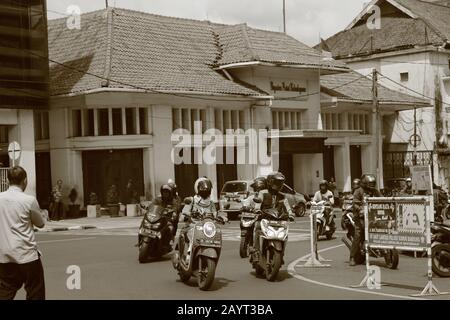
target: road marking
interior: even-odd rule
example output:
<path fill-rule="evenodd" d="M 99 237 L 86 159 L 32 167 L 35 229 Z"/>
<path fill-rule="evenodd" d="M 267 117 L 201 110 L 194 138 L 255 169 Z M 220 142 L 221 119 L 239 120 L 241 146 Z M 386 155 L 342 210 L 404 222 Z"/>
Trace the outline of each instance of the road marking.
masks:
<path fill-rule="evenodd" d="M 371 291 L 367 291 L 362 289 L 340 286 L 313 280 L 300 275 L 295 271 L 295 266 L 302 260 L 306 259 L 312 255 L 308 254 L 299 258 L 288 265 L 288 272 L 294 277 L 302 281 L 307 282 L 321 286 L 329 287 L 331 288 L 350 291 L 359 293 L 370 294 L 388 297 L 395 298 L 414 300 L 428 300 L 426 299 L 399 295 L 377 292 Z M 320 250 L 317 252 L 321 253 L 339 248 L 345 246 L 343 243 L 342 245 L 338 245 Z"/>
<path fill-rule="evenodd" d="M 50 240 L 38 241 L 38 244 L 47 243 L 65 242 L 72 241 L 80 241 L 85 240 L 96 239 L 96 237 L 88 237 L 86 238 L 76 238 L 66 239 Z"/>

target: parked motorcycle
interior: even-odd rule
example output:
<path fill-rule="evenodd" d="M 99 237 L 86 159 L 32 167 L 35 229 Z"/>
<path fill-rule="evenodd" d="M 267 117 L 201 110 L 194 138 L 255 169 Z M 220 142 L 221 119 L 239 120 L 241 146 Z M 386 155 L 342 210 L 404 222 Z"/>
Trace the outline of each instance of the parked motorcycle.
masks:
<path fill-rule="evenodd" d="M 144 216 L 140 226 L 138 236 L 139 258 L 139 262 L 143 263 L 151 259 L 158 259 L 172 251 L 172 244 L 174 233 L 169 227 L 169 223 L 174 224 L 174 220 L 176 220 L 176 211 L 174 207 L 170 206 L 165 208 L 159 205 L 147 204 L 141 204 L 141 208 L 144 212 Z"/>
<path fill-rule="evenodd" d="M 250 259 L 253 268 L 258 276 L 262 276 L 265 275 L 268 281 L 275 281 L 281 267 L 284 263 L 284 254 L 288 239 L 289 227 L 289 218 L 287 212 L 281 212 L 276 209 L 265 209 L 260 212 L 259 220 L 261 218 L 261 235 L 259 239 L 260 243 L 260 253 L 253 252 Z M 255 260 L 254 255 L 259 254 L 259 259 Z"/>
<path fill-rule="evenodd" d="M 397 250 L 393 249 L 393 250 L 369 248 L 369 256 L 377 258 L 384 258 L 386 265 L 389 269 L 395 269 L 398 267 L 399 259 L 399 254 Z M 343 213 L 342 221 L 344 225 L 343 229 L 348 231 L 346 236 L 343 237 L 342 240 L 349 250 L 351 250 L 355 232 L 355 224 L 354 215 L 352 211 L 347 211 Z M 364 246 L 360 246 L 360 250 L 359 254 L 355 257 L 355 261 L 357 264 L 361 264 L 365 262 L 366 252 Z"/>
<path fill-rule="evenodd" d="M 312 202 L 311 207 L 311 214 L 315 214 L 316 216 L 317 240 L 321 236 L 326 236 L 327 240 L 331 240 L 334 233 L 336 229 L 335 222 L 334 220 L 336 216 L 333 211 L 331 204 L 323 200 L 319 202 Z"/>
<path fill-rule="evenodd" d="M 241 215 L 240 227 L 241 231 L 241 238 L 240 242 L 239 253 L 241 258 L 247 258 L 250 253 L 250 248 L 253 247 L 254 227 L 255 223 L 258 218 L 258 214 L 252 209 L 247 207 L 243 207 Z"/>
<path fill-rule="evenodd" d="M 223 218 L 215 218 L 210 210 L 195 204 L 189 218 L 193 224 L 187 232 L 192 232 L 192 242 L 189 241 L 187 233 L 182 232 L 179 238 L 176 251 L 172 258 L 173 266 L 178 272 L 181 281 L 185 283 L 189 281 L 192 276 L 196 277 L 200 289 L 205 291 L 209 289 L 213 283 L 215 276 L 216 267 L 221 253 L 222 243 L 222 233 L 218 224 L 224 224 Z M 186 203 L 185 209 L 191 203 Z"/>
<path fill-rule="evenodd" d="M 431 227 L 432 237 L 432 269 L 434 273 L 441 277 L 450 277 L 450 225 L 434 222 Z"/>

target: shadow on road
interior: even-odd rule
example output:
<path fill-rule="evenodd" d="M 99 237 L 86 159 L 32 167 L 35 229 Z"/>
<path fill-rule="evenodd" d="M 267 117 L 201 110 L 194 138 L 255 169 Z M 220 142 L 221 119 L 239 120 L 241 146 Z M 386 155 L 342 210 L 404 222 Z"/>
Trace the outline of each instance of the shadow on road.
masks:
<path fill-rule="evenodd" d="M 288 279 L 293 278 L 293 276 L 289 274 L 290 273 L 286 270 L 280 270 L 276 279 L 274 282 L 282 282 Z M 262 276 L 257 275 L 255 271 L 253 271 L 249 273 L 256 278 L 265 280 L 266 279 L 265 275 L 260 275 Z"/>
<path fill-rule="evenodd" d="M 171 256 L 166 256 L 168 255 L 158 258 L 150 258 L 146 261 L 141 263 L 142 264 L 148 264 L 152 263 L 165 262 L 171 260 Z"/>
<path fill-rule="evenodd" d="M 226 287 L 227 287 L 229 283 L 233 283 L 237 281 L 235 281 L 223 278 L 215 278 L 213 283 L 211 287 L 208 291 L 217 291 Z M 198 278 L 192 277 L 189 281 L 184 283 L 179 279 L 175 280 L 178 282 L 193 288 L 198 288 L 198 284 L 197 279 Z"/>

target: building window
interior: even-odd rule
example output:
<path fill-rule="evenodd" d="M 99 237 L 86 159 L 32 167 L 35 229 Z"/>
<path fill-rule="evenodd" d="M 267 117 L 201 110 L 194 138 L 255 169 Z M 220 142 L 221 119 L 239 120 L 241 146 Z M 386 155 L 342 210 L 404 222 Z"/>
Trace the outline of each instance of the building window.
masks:
<path fill-rule="evenodd" d="M 240 129 L 245 130 L 247 127 L 245 121 L 245 114 L 243 110 L 235 110 L 219 109 L 215 109 L 215 128 L 225 133 L 227 129 L 237 130 Z"/>
<path fill-rule="evenodd" d="M 95 132 L 94 117 L 94 110 L 92 109 L 88 109 L 86 113 L 85 123 L 86 123 L 85 127 L 85 131 L 84 135 L 87 136 L 94 136 Z"/>
<path fill-rule="evenodd" d="M 302 126 L 302 111 L 287 111 L 289 110 L 282 111 L 276 110 L 278 111 L 272 111 L 272 123 L 273 129 L 284 130 L 301 130 Z"/>
<path fill-rule="evenodd" d="M 368 114 L 358 113 L 349 113 L 348 116 L 348 130 L 352 130 L 361 131 L 363 135 L 364 134 L 370 134 L 370 129 L 369 116 Z"/>
<path fill-rule="evenodd" d="M 109 114 L 108 109 L 98 109 L 98 115 L 97 113 L 98 119 L 98 134 L 101 136 L 105 136 L 109 135 Z"/>
<path fill-rule="evenodd" d="M 0 143 L 3 144 L 7 144 L 9 142 L 8 133 L 8 127 L 6 126 L 0 126 Z"/>
<path fill-rule="evenodd" d="M 199 109 L 177 108 L 172 108 L 172 126 L 173 130 L 179 129 L 183 129 L 187 130 L 193 134 L 195 127 L 194 129 L 195 122 L 201 122 L 201 130 L 203 134 L 207 128 L 207 118 L 205 109 Z"/>
<path fill-rule="evenodd" d="M 36 111 L 34 114 L 34 119 L 35 139 L 36 141 L 47 140 L 49 139 L 49 112 L 47 111 Z"/>
<path fill-rule="evenodd" d="M 82 135 L 82 121 L 81 110 L 72 110 L 72 119 L 73 131 L 73 135 L 74 137 L 78 137 Z"/>
<path fill-rule="evenodd" d="M 148 118 L 148 108 L 139 108 L 139 120 L 140 134 L 147 134 L 149 133 Z"/>
<path fill-rule="evenodd" d="M 123 131 L 122 114 L 122 109 L 118 108 L 114 108 L 116 109 L 112 109 L 112 117 L 113 131 L 113 135 L 123 135 Z"/>
<path fill-rule="evenodd" d="M 127 135 L 134 135 L 137 133 L 136 130 L 136 121 L 135 108 L 126 108 L 126 124 L 127 132 L 126 130 Z"/>
<path fill-rule="evenodd" d="M 408 82 L 409 80 L 409 73 L 407 72 L 402 72 L 404 73 L 400 73 L 400 78 L 401 82 Z"/>

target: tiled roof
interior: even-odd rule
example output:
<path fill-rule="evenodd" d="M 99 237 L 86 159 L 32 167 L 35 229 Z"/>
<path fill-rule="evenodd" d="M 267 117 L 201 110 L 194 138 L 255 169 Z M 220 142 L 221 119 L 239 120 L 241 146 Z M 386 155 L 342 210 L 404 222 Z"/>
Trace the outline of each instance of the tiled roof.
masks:
<path fill-rule="evenodd" d="M 372 79 L 353 71 L 354 72 L 340 74 L 321 76 L 321 86 L 323 92 L 335 97 L 350 100 L 367 102 L 371 102 L 373 97 L 372 90 Z M 415 97 L 411 95 L 399 92 L 388 88 L 379 84 L 378 89 L 379 103 L 394 103 L 427 105 L 431 103 L 424 99 Z"/>
<path fill-rule="evenodd" d="M 443 45 L 447 39 L 450 39 L 450 7 L 442 4 L 428 2 L 416 0 L 393 0 L 400 5 L 410 10 L 418 18 L 413 18 L 405 14 L 399 13 L 393 15 L 392 12 L 381 16 L 381 29 L 372 30 L 367 27 L 364 21 L 357 23 L 350 29 L 342 31 L 326 40 L 327 44 L 331 50 L 335 58 L 344 58 L 350 56 L 364 55 L 407 48 L 412 48 L 416 46 L 431 45 Z M 377 4 L 381 4 L 384 0 L 380 0 Z"/>
<path fill-rule="evenodd" d="M 216 30 L 222 45 L 223 53 L 221 57 L 218 61 L 218 65 L 224 65 L 245 62 L 259 61 L 261 62 L 297 65 L 319 66 L 323 68 L 345 68 L 344 64 L 335 60 L 327 61 L 323 60 L 320 52 L 283 33 L 269 31 L 251 28 L 244 24 L 233 26 L 223 26 L 217 25 Z"/>
<path fill-rule="evenodd" d="M 106 86 L 110 88 L 145 88 L 150 90 L 250 96 L 268 95 L 266 93 L 242 82 L 233 82 L 214 69 L 219 66 L 233 62 L 254 61 L 256 57 L 263 62 L 283 62 L 287 64 L 317 65 L 318 52 L 294 39 L 281 33 L 252 29 L 244 25 L 224 25 L 201 21 L 168 17 L 117 8 L 89 13 L 81 15 L 81 30 L 69 30 L 66 26 L 66 19 L 49 20 L 49 39 L 50 59 L 74 67 L 72 69 L 50 62 L 51 84 L 51 95 L 57 95 L 81 92 Z M 75 68 L 113 80 L 108 83 L 94 76 L 77 72 Z M 329 62 L 330 66 L 346 69 L 341 62 Z"/>

